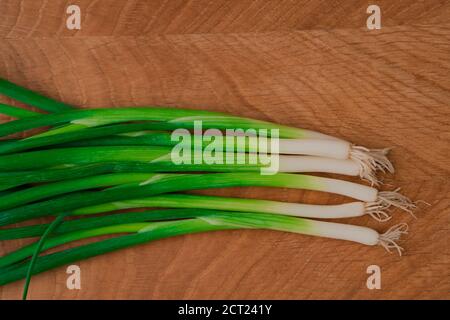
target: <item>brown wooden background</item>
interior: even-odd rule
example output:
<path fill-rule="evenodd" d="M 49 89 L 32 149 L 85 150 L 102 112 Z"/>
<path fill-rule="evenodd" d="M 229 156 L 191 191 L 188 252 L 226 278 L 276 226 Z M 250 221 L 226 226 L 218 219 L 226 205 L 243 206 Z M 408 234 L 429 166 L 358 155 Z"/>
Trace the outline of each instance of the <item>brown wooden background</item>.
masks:
<path fill-rule="evenodd" d="M 399 185 L 407 196 L 429 202 L 432 206 L 419 209 L 417 221 L 404 213 L 396 212 L 393 221 L 381 225 L 366 217 L 344 220 L 349 223 L 369 226 L 381 231 L 400 221 L 409 222 L 411 232 L 401 243 L 407 251 L 401 258 L 382 249 L 344 242 L 268 231 L 233 231 L 178 237 L 144 245 L 80 262 L 82 274 L 82 290 L 69 291 L 65 285 L 67 275 L 64 267 L 33 277 L 29 297 L 36 299 L 169 299 L 188 298 L 315 299 L 320 298 L 347 299 L 450 298 L 449 246 L 450 182 L 450 3 L 446 1 L 375 1 L 382 9 L 382 31 L 369 31 L 365 28 L 367 1 L 180 1 L 74 1 L 0 0 L 0 76 L 50 96 L 81 107 L 164 105 L 218 110 L 318 130 L 370 147 L 393 146 L 392 158 L 398 172 L 385 177 L 385 190 Z M 245 188 L 216 191 L 212 193 L 314 203 L 338 203 L 349 199 L 315 192 Z M 65 28 L 65 8 L 70 4 L 79 4 L 82 11 L 82 29 L 74 32 Z M 366 267 L 376 263 L 382 268 L 382 290 L 367 290 Z M 0 288 L 0 299 L 20 299 L 23 281 Z M 5 241 L 0 243 L 0 253 L 4 254 L 28 241 Z M 14 103 L 2 96 L 1 102 Z"/>

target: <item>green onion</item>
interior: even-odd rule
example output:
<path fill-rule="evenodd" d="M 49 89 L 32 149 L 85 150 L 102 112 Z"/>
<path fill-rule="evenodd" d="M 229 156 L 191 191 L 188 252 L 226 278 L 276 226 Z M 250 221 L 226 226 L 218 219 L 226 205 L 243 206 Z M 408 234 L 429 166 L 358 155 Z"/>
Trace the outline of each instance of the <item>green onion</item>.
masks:
<path fill-rule="evenodd" d="M 222 171 L 239 170 L 256 171 L 262 168 L 269 168 L 269 164 L 262 164 L 257 154 L 253 155 L 255 164 L 251 164 L 252 154 L 242 153 L 225 153 L 217 152 L 214 157 L 214 161 L 204 161 L 202 153 L 193 152 L 190 159 L 192 164 L 176 164 L 172 159 L 172 148 L 157 146 L 148 147 L 140 146 L 104 146 L 102 147 L 87 147 L 41 150 L 0 156 L 0 167 L 5 171 L 37 169 L 61 165 L 78 165 L 102 162 L 115 162 L 119 161 L 133 162 L 146 162 L 153 165 L 153 172 L 174 171 Z M 373 172 L 366 172 L 362 173 L 360 165 L 356 161 L 308 156 L 279 155 L 271 161 L 271 165 L 276 163 L 278 172 L 322 172 L 357 176 L 363 174 L 365 175 L 360 177 L 373 181 L 374 177 Z M 232 163 L 228 164 L 230 157 Z"/>
<path fill-rule="evenodd" d="M 312 139 L 307 138 L 297 139 L 278 139 L 279 151 L 270 149 L 272 142 L 269 137 L 267 140 L 267 152 L 276 152 L 280 154 L 303 155 L 308 155 L 326 157 L 338 159 L 348 159 L 352 147 L 349 143 L 342 140 Z M 135 132 L 127 134 L 119 134 L 115 136 L 71 142 L 63 145 L 62 147 L 110 146 L 125 146 L 129 145 L 134 146 L 176 146 L 179 142 L 171 137 L 171 134 L 166 132 L 155 132 L 147 131 L 145 132 Z M 244 150 L 238 151 L 254 152 L 258 152 L 259 148 L 250 144 L 247 136 L 242 146 Z M 209 145 L 210 141 L 206 141 L 202 140 L 202 149 Z M 227 148 L 227 139 L 224 139 L 224 152 Z M 234 143 L 236 144 L 238 137 L 235 137 Z M 193 140 L 196 139 L 196 135 L 193 135 Z M 166 127 L 163 124 L 161 128 Z M 84 130 L 93 130 L 91 128 Z"/>
<path fill-rule="evenodd" d="M 338 239 L 351 241 L 371 246 L 381 245 L 388 250 L 395 248 L 401 254 L 402 248 L 395 243 L 401 235 L 407 233 L 407 226 L 403 224 L 392 227 L 386 233 L 381 234 L 369 228 L 357 226 L 304 219 L 278 215 L 239 212 L 233 213 L 216 211 L 217 212 L 194 219 L 166 222 L 122 224 L 68 233 L 50 238 L 45 246 L 46 249 L 70 242 L 99 235 L 123 233 L 132 233 L 131 235 L 118 237 L 62 251 L 37 258 L 33 274 L 42 272 L 60 265 L 134 245 L 158 239 L 185 234 L 216 230 L 243 228 L 258 229 L 265 229 Z M 24 266 L 20 264 L 11 270 L 7 267 L 30 256 L 35 248 L 36 244 L 32 244 L 1 258 L 0 263 L 0 285 L 21 279 L 25 276 Z"/>
<path fill-rule="evenodd" d="M 146 132 L 143 134 L 138 130 L 162 130 L 168 127 L 164 122 L 145 122 L 147 123 L 121 124 L 89 128 L 82 130 L 69 131 L 50 135 L 42 134 L 0 145 L 0 154 L 4 154 L 22 151 L 40 147 L 46 147 L 65 143 L 76 142 L 68 146 L 116 146 L 131 145 L 140 146 L 144 145 L 157 146 L 168 146 L 173 147 L 179 143 L 178 139 L 172 139 L 171 134 L 166 132 Z M 338 141 L 318 139 L 278 139 L 279 154 L 299 154 L 328 157 L 339 159 L 348 159 L 351 149 L 350 144 L 344 141 Z M 242 149 L 237 151 L 258 152 L 258 145 L 254 146 L 249 143 L 249 139 L 244 139 L 244 145 Z M 138 134 L 138 136 L 112 136 L 125 133 Z M 227 145 L 227 139 L 224 139 L 224 148 L 218 151 L 224 152 L 230 149 L 226 147 Z M 208 146 L 209 142 L 202 140 L 201 148 Z M 271 152 L 269 146 L 273 143 L 268 138 L 267 143 L 269 147 L 267 152 Z M 236 152 L 236 142 L 233 141 L 233 148 Z M 108 136 L 108 138 L 98 139 L 93 139 Z"/>
<path fill-rule="evenodd" d="M 358 217 L 366 214 L 381 222 L 388 221 L 390 217 L 387 211 L 391 205 L 390 203 L 377 204 L 373 202 L 367 203 L 361 201 L 335 205 L 317 205 L 297 203 L 252 199 L 185 194 L 166 194 L 162 195 L 138 199 L 125 200 L 107 203 L 99 205 L 75 210 L 75 214 L 84 215 L 109 212 L 119 210 L 135 208 L 155 207 L 174 208 L 194 208 L 218 210 L 233 211 L 245 211 L 263 213 L 281 214 L 285 215 L 308 218 L 334 219 L 339 218 Z M 385 198 L 386 192 L 379 192 L 380 196 Z"/>
<path fill-rule="evenodd" d="M 17 85 L 4 79 L 0 79 L 0 93 L 24 103 L 37 107 L 37 108 L 51 112 L 57 112 L 65 110 L 70 110 L 73 108 L 66 104 L 44 96 L 23 87 Z"/>

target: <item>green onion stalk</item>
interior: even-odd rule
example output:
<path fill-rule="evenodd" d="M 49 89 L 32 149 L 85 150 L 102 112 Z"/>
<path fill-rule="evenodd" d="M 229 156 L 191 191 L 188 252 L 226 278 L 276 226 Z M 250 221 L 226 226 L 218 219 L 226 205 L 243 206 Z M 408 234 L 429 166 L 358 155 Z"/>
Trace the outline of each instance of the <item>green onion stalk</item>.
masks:
<path fill-rule="evenodd" d="M 70 110 L 73 108 L 69 105 L 44 96 L 40 94 L 13 83 L 5 79 L 0 79 L 0 93 L 24 103 L 31 105 L 43 110 L 50 112 L 58 112 L 63 111 Z M 25 117 L 32 114 L 16 113 L 16 116 L 21 117 Z M 2 112 L 6 109 L 0 108 L 0 112 Z"/>
<path fill-rule="evenodd" d="M 40 114 L 33 111 L 17 107 L 11 106 L 6 104 L 0 103 L 0 114 L 4 114 L 11 117 L 16 118 L 24 118 L 37 115 L 41 115 Z"/>

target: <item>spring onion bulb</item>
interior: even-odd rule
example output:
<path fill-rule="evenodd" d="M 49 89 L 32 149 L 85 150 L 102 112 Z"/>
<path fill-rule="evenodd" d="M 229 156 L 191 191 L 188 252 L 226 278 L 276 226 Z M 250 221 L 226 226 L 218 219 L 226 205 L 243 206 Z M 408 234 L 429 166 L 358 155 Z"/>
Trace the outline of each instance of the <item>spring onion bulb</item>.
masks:
<path fill-rule="evenodd" d="M 145 181 L 127 184 L 114 188 L 110 188 L 100 192 L 84 192 L 70 194 L 44 201 L 25 205 L 0 212 L 0 226 L 47 215 L 57 212 L 63 212 L 110 202 L 141 198 L 165 193 L 210 188 L 217 188 L 247 186 L 274 187 L 313 190 L 338 194 L 365 202 L 373 203 L 375 210 L 384 210 L 385 207 L 394 206 L 407 209 L 411 204 L 409 200 L 397 192 L 380 192 L 375 188 L 351 182 L 321 177 L 298 174 L 281 173 L 273 175 L 261 175 L 257 173 L 212 173 L 210 174 L 149 174 Z"/>
<path fill-rule="evenodd" d="M 267 229 L 330 238 L 351 241 L 370 246 L 379 245 L 383 246 L 387 250 L 396 249 L 400 256 L 403 250 L 396 242 L 402 234 L 407 234 L 408 228 L 407 224 L 403 223 L 395 225 L 382 234 L 370 228 L 352 225 L 298 218 L 280 215 L 267 214 L 237 213 L 219 212 L 216 214 L 203 216 L 199 218 L 211 224 L 232 226 L 242 228 L 248 228 Z M 153 227 L 149 226 L 139 232 L 142 232 Z"/>
<path fill-rule="evenodd" d="M 240 229 L 264 229 L 344 240 L 350 241 L 370 246 L 381 245 L 387 250 L 396 249 L 401 256 L 402 249 L 396 242 L 402 234 L 407 234 L 407 224 L 402 224 L 391 227 L 386 233 L 380 234 L 375 230 L 365 227 L 327 222 L 270 214 L 259 214 L 243 212 L 231 212 L 217 211 L 207 215 L 203 215 L 198 218 L 175 222 L 140 222 L 114 225 L 66 233 L 49 238 L 42 249 L 47 250 L 66 243 L 101 235 L 124 233 L 144 234 L 148 233 L 157 234 L 167 229 L 168 226 L 174 226 L 192 221 L 195 226 L 189 233 L 213 230 Z M 30 257 L 33 253 L 37 244 L 33 244 L 23 247 L 0 258 L 0 272 L 4 268 Z M 34 271 L 39 270 L 40 258 L 38 258 Z M 4 284 L 5 276 L 0 275 L 0 284 Z"/>

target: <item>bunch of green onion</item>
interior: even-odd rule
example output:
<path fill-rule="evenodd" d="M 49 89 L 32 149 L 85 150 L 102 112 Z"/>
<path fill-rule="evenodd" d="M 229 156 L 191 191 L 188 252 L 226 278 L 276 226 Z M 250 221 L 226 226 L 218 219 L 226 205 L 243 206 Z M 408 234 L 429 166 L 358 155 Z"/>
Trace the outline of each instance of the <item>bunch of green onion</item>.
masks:
<path fill-rule="evenodd" d="M 407 225 L 401 224 L 392 227 L 382 234 L 366 227 L 316 220 L 321 219 L 335 219 L 368 215 L 381 222 L 390 219 L 389 209 L 395 207 L 411 212 L 415 205 L 397 191 L 380 191 L 376 188 L 380 183 L 376 176 L 377 171 L 393 172 L 393 166 L 387 158 L 388 149 L 368 149 L 337 138 L 313 131 L 215 112 L 161 107 L 79 109 L 43 96 L 5 80 L 0 80 L 0 93 L 36 108 L 39 112 L 0 103 L 0 113 L 18 119 L 0 125 L 0 240 L 40 237 L 38 241 L 0 257 L 0 286 L 26 277 L 25 298 L 31 276 L 58 266 L 149 241 L 186 234 L 227 229 L 266 229 L 346 240 L 372 246 L 380 245 L 388 250 L 397 249 L 400 255 L 402 249 L 396 242 L 407 230 Z M 170 159 L 170 153 L 175 144 L 170 134 L 176 129 L 192 130 L 195 121 L 201 121 L 204 128 L 221 130 L 234 129 L 279 129 L 279 173 L 272 175 L 260 175 L 263 164 L 207 164 L 200 161 L 187 165 L 175 165 Z M 187 194 L 183 191 L 241 186 L 303 189 L 339 194 L 352 198 L 353 202 L 336 205 L 317 205 L 264 200 Z M 111 234 L 111 238 L 48 254 L 46 250 L 81 239 L 91 238 Z M 311 175 L 311 172 L 358 176 L 372 185 L 354 183 L 343 180 Z M 52 223 L 11 227 L 12 224 L 50 215 L 56 216 Z M 42 127 L 50 129 L 21 139 L 14 138 L 14 134 Z M 245 145 L 245 153 L 257 152 L 254 146 Z M 136 208 L 146 209 L 138 212 L 123 211 Z M 224 150 L 223 156 L 228 156 L 230 150 Z M 238 156 L 233 149 L 230 156 Z M 66 216 L 76 217 L 67 221 Z"/>

